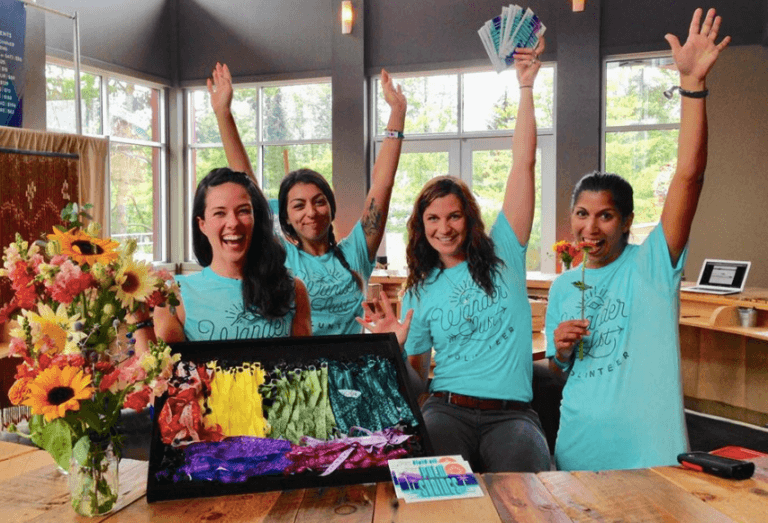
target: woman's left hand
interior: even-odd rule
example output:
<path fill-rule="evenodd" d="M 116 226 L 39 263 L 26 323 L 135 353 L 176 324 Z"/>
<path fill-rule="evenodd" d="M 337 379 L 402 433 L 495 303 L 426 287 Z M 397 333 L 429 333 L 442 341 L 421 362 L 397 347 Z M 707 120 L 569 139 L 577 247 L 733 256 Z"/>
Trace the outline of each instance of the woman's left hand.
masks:
<path fill-rule="evenodd" d="M 685 43 L 682 47 L 677 37 L 671 34 L 664 35 L 671 48 L 675 62 L 681 77 L 690 77 L 697 81 L 703 81 L 717 59 L 720 52 L 730 43 L 730 37 L 726 36 L 719 44 L 715 44 L 721 22 L 721 16 L 715 16 L 715 8 L 708 11 L 704 22 L 700 24 L 703 10 L 699 7 L 694 13 L 689 29 L 689 33 Z"/>
<path fill-rule="evenodd" d="M 405 112 L 407 105 L 407 101 L 405 95 L 403 94 L 401 85 L 395 85 L 391 76 L 382 68 L 381 75 L 381 82 L 383 97 L 392 110 L 396 109 Z"/>
<path fill-rule="evenodd" d="M 515 61 L 515 66 L 518 82 L 520 86 L 532 86 L 541 66 L 541 63 L 538 57 L 545 49 L 545 39 L 542 37 L 535 48 L 519 48 L 515 49 L 514 57 Z"/>
<path fill-rule="evenodd" d="M 382 291 L 378 299 L 373 301 L 373 308 L 368 302 L 362 303 L 365 310 L 365 318 L 356 317 L 356 321 L 369 331 L 373 333 L 387 333 L 391 332 L 395 334 L 401 347 L 404 347 L 408 334 L 413 313 L 413 309 L 409 310 L 403 322 L 401 322 L 397 319 L 389 299 L 386 293 Z"/>

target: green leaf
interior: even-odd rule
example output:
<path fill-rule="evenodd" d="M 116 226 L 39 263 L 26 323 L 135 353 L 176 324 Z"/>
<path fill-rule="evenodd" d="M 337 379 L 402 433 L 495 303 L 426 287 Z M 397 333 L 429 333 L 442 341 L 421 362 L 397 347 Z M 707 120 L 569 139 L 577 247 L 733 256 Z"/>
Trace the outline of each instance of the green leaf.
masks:
<path fill-rule="evenodd" d="M 72 456 L 78 465 L 83 466 L 86 462 L 91 444 L 90 439 L 87 435 L 80 438 L 76 443 L 72 450 Z"/>
<path fill-rule="evenodd" d="M 42 438 L 41 445 L 54 459 L 61 468 L 68 470 L 72 453 L 72 432 L 69 426 L 63 419 L 59 418 L 45 425 L 41 434 Z"/>
<path fill-rule="evenodd" d="M 581 281 L 572 282 L 572 284 L 577 288 L 583 292 L 587 290 L 592 288 L 592 286 L 588 285 Z"/>

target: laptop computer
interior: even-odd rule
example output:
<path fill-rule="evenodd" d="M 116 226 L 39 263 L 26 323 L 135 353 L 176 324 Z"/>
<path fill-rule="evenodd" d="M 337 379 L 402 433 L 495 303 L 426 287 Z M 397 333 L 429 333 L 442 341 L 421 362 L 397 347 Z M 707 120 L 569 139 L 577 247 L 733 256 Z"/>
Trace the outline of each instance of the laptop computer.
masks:
<path fill-rule="evenodd" d="M 681 287 L 681 291 L 723 295 L 739 293 L 743 291 L 751 264 L 749 261 L 740 261 L 709 259 L 705 259 L 696 285 L 691 287 Z"/>

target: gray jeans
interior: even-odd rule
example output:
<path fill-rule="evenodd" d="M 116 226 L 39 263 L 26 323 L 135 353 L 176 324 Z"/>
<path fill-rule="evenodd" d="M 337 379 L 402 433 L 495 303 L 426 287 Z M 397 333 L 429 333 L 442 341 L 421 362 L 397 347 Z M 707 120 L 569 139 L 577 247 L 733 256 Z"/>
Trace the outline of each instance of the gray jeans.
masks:
<path fill-rule="evenodd" d="M 550 452 L 537 413 L 531 409 L 523 411 L 507 410 L 481 410 L 462 407 L 447 403 L 445 398 L 430 396 L 422 407 L 423 418 L 436 455 L 462 455 L 470 464 L 475 472 L 536 472 L 550 470 Z"/>

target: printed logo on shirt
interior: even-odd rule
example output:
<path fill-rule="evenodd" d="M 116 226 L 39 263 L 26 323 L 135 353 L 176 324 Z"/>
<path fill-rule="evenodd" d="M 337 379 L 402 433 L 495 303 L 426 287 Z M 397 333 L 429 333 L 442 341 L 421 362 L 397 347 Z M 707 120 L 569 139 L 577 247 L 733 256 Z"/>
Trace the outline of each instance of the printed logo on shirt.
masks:
<path fill-rule="evenodd" d="M 584 361 L 590 360 L 584 367 L 591 369 L 586 372 L 579 372 L 575 367 L 568 377 L 585 378 L 598 377 L 616 370 L 629 356 L 627 352 L 621 352 L 620 347 L 626 329 L 628 314 L 626 301 L 608 295 L 607 289 L 598 286 L 585 291 L 585 319 L 590 321 L 589 327 L 590 335 L 583 338 Z M 581 302 L 580 298 L 573 300 L 570 312 L 563 312 L 562 321 L 581 318 Z M 578 343 L 574 350 L 578 352 Z"/>
<path fill-rule="evenodd" d="M 356 312 L 360 306 L 361 294 L 358 286 L 352 275 L 342 267 L 341 269 L 335 268 L 331 271 L 303 270 L 297 272 L 297 276 L 304 282 L 307 289 L 310 301 L 310 306 L 313 312 L 313 325 L 315 317 L 318 313 L 332 315 L 350 315 Z"/>
<path fill-rule="evenodd" d="M 241 305 L 231 304 L 226 310 L 224 316 L 227 322 L 223 325 L 219 325 L 210 319 L 206 319 L 198 321 L 196 329 L 201 338 L 209 340 L 246 339 L 255 338 L 263 338 L 284 337 L 290 335 L 291 324 L 286 317 L 269 320 L 258 314 L 245 310 Z"/>
<path fill-rule="evenodd" d="M 437 329 L 447 334 L 450 352 L 445 357 L 468 361 L 477 358 L 486 350 L 492 350 L 502 345 L 514 329 L 510 327 L 502 331 L 502 322 L 507 313 L 507 307 L 502 304 L 509 296 L 508 290 L 501 286 L 495 286 L 493 293 L 489 295 L 475 285 L 469 276 L 458 284 L 454 284 L 446 302 L 446 307 L 434 307 L 428 320 L 435 323 Z M 468 343 L 490 342 L 475 354 L 467 354 L 463 349 Z"/>

